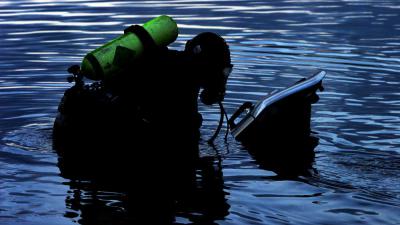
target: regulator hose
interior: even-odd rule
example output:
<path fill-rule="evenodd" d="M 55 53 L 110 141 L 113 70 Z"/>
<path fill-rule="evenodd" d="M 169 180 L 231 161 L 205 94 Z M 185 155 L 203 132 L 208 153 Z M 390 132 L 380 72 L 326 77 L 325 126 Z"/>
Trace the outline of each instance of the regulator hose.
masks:
<path fill-rule="evenodd" d="M 224 118 L 225 116 L 226 120 L 228 123 L 228 118 L 225 110 L 223 105 L 221 101 L 218 101 L 218 103 L 220 110 L 220 117 L 218 126 L 213 136 L 208 140 L 208 144 L 212 145 L 215 143 L 213 143 L 216 138 L 218 135 L 223 125 Z M 229 131 L 229 124 L 227 123 L 227 130 L 225 136 L 225 141 L 227 140 L 227 136 Z"/>

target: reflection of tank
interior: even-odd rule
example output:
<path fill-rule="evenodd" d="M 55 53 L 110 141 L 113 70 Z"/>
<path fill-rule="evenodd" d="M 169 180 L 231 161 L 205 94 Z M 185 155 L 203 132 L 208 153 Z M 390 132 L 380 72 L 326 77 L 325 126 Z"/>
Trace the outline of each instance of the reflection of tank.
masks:
<path fill-rule="evenodd" d="M 301 80 L 295 84 L 281 91 L 272 93 L 268 95 L 254 106 L 248 102 L 244 103 L 233 115 L 229 121 L 232 133 L 235 138 L 244 143 L 264 141 L 270 141 L 280 137 L 293 137 L 302 138 L 310 135 L 311 104 L 316 103 L 319 99 L 316 93 L 317 89 L 322 90 L 322 80 L 325 76 L 326 72 L 322 71 L 306 79 Z M 236 125 L 235 120 L 246 109 L 250 111 Z"/>

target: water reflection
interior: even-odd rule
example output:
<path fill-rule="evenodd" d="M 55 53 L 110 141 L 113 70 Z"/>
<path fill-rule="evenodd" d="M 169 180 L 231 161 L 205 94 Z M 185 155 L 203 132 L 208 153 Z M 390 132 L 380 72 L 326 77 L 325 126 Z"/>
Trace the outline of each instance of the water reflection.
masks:
<path fill-rule="evenodd" d="M 81 142 L 74 146 L 70 144 L 64 145 L 57 142 L 55 146 L 59 154 L 58 166 L 61 172 L 61 176 L 68 179 L 69 191 L 65 201 L 67 210 L 63 216 L 81 224 L 130 224 L 135 223 L 158 224 L 171 224 L 175 221 L 189 221 L 200 224 L 214 224 L 214 220 L 223 220 L 228 214 L 229 206 L 227 202 L 222 170 L 221 159 L 217 157 L 201 157 L 190 169 L 195 172 L 188 176 L 176 175 L 172 178 L 164 164 L 157 164 L 157 156 L 151 158 L 151 154 L 132 157 L 132 153 L 123 155 L 119 152 L 112 150 L 112 154 L 119 154 L 118 158 L 107 153 L 111 149 L 102 149 L 102 147 L 91 144 L 84 146 Z"/>
<path fill-rule="evenodd" d="M 326 91 L 321 94 L 312 117 L 312 129 L 318 132 L 319 144 L 316 148 L 315 166 L 310 155 L 299 168 L 313 167 L 318 170 L 319 177 L 305 178 L 311 184 L 295 181 L 273 180 L 275 173 L 301 175 L 306 173 L 285 172 L 287 164 L 293 163 L 295 157 L 308 157 L 297 152 L 297 145 L 291 150 L 269 145 L 262 149 L 264 156 L 251 158 L 234 140 L 229 142 L 230 152 L 224 158 L 223 167 L 225 191 L 229 188 L 230 215 L 224 218 L 223 224 L 290 224 L 392 224 L 399 221 L 399 146 L 400 142 L 399 109 L 399 48 L 400 44 L 399 5 L 397 0 L 374 1 L 298 0 L 273 1 L 235 0 L 216 0 L 126 1 L 108 2 L 101 0 L 77 0 L 37 1 L 0 1 L 0 50 L 0 73 L 0 139 L 0 224 L 70 224 L 79 220 L 80 210 L 64 209 L 65 189 L 70 189 L 72 197 L 76 185 L 58 176 L 57 155 L 52 152 L 47 139 L 42 136 L 43 132 L 31 127 L 22 128 L 28 124 L 42 124 L 50 129 L 60 98 L 69 85 L 65 80 L 65 66 L 79 63 L 85 53 L 122 33 L 123 27 L 133 23 L 142 23 L 161 14 L 171 15 L 180 24 L 185 24 L 180 31 L 180 38 L 172 47 L 181 48 L 184 42 L 195 34 L 210 29 L 223 35 L 230 42 L 235 69 L 229 82 L 225 105 L 229 115 L 244 101 L 256 101 L 268 91 L 285 87 L 314 69 L 326 69 L 330 76 L 326 78 Z M 103 198 L 109 215 L 113 218 L 125 207 L 118 203 L 126 192 L 108 191 L 103 190 L 99 201 Z M 209 122 L 202 132 L 211 135 L 215 126 L 216 110 L 201 108 Z M 176 220 L 181 223 L 189 222 L 187 217 L 176 215 Z M 223 141 L 217 140 L 217 148 L 226 149 Z M 81 203 L 85 205 L 86 192 L 82 191 Z M 113 197 L 110 203 L 104 196 L 110 193 Z M 43 157 L 52 163 L 42 164 Z"/>
<path fill-rule="evenodd" d="M 311 176 L 317 173 L 317 170 L 313 167 L 315 155 L 314 149 L 318 146 L 319 138 L 315 136 L 312 135 L 300 138 L 292 137 L 285 137 L 281 139 L 270 140 L 267 142 L 251 145 L 247 147 L 249 151 L 261 168 L 275 172 L 279 179 L 294 179 L 300 176 Z"/>

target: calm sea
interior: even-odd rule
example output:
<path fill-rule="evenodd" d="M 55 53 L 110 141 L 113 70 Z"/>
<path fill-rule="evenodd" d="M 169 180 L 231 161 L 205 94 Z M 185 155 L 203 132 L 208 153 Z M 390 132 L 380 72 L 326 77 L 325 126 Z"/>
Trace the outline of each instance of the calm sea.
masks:
<path fill-rule="evenodd" d="M 52 126 L 60 99 L 64 91 L 72 85 L 66 81 L 68 66 L 80 63 L 84 54 L 121 34 L 124 28 L 132 24 L 141 24 L 161 14 L 171 15 L 177 22 L 180 30 L 179 39 L 170 47 L 182 50 L 186 41 L 200 32 L 210 31 L 219 33 L 229 42 L 235 67 L 229 81 L 225 105 L 230 116 L 243 101 L 255 102 L 270 91 L 286 87 L 318 70 L 325 70 L 328 74 L 324 81 L 325 91 L 320 94 L 320 101 L 313 106 L 312 127 L 320 141 L 314 151 L 316 156 L 304 162 L 308 172 L 289 179 L 279 175 L 281 169 L 293 169 L 294 159 L 280 158 L 261 163 L 250 155 L 247 150 L 231 137 L 224 143 L 222 134 L 216 141 L 216 151 L 203 141 L 200 146 L 202 156 L 221 156 L 219 171 L 221 185 L 217 202 L 224 204 L 216 208 L 213 201 L 187 209 L 181 209 L 174 214 L 177 223 L 185 224 L 208 218 L 208 223 L 231 224 L 400 224 L 400 5 L 398 0 L 281 0 L 262 1 L 256 0 L 171 0 L 162 1 L 42 0 L 0 0 L 0 225 L 129 224 L 123 202 L 124 192 L 97 189 L 95 196 L 92 190 L 77 188 L 72 181 L 61 177 L 57 162 L 57 155 L 52 148 Z M 201 106 L 205 121 L 202 131 L 204 141 L 214 133 L 219 116 L 218 108 Z"/>

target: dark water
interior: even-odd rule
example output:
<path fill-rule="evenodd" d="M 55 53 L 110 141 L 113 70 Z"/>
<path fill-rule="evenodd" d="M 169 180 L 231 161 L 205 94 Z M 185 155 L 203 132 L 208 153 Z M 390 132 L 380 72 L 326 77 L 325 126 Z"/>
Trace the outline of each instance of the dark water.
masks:
<path fill-rule="evenodd" d="M 326 90 L 320 94 L 321 99 L 313 108 L 312 126 L 320 140 L 315 150 L 315 158 L 307 161 L 308 172 L 290 180 L 280 176 L 277 168 L 291 169 L 292 160 L 286 161 L 290 156 L 271 160 L 265 165 L 256 160 L 239 144 L 230 137 L 227 145 L 220 136 L 217 140 L 217 148 L 222 157 L 222 171 L 221 200 L 225 205 L 216 209 L 219 216 L 209 218 L 221 224 L 400 224 L 400 79 L 400 6 L 398 0 L 364 1 L 353 0 L 295 1 L 194 0 L 150 1 L 82 1 L 78 0 L 42 1 L 3 1 L 0 6 L 0 224 L 69 224 L 84 223 L 83 214 L 103 218 L 104 224 L 126 224 L 123 203 L 124 194 L 117 191 L 99 191 L 95 193 L 59 176 L 56 153 L 52 149 L 51 131 L 58 103 L 65 89 L 71 86 L 66 80 L 66 69 L 69 65 L 78 64 L 86 53 L 121 33 L 123 28 L 131 24 L 140 24 L 161 14 L 172 15 L 180 26 L 180 35 L 173 48 L 182 49 L 186 40 L 203 31 L 217 32 L 225 37 L 230 44 L 235 68 L 229 82 L 225 105 L 230 115 L 244 100 L 255 101 L 270 91 L 287 86 L 319 69 L 327 70 L 328 75 L 324 82 Z M 200 107 L 206 122 L 202 132 L 204 139 L 212 135 L 218 121 L 218 108 Z M 203 217 L 212 203 L 193 210 L 176 213 L 176 221 L 189 224 L 193 217 Z M 203 156 L 215 156 L 216 151 L 203 142 L 200 150 Z"/>

